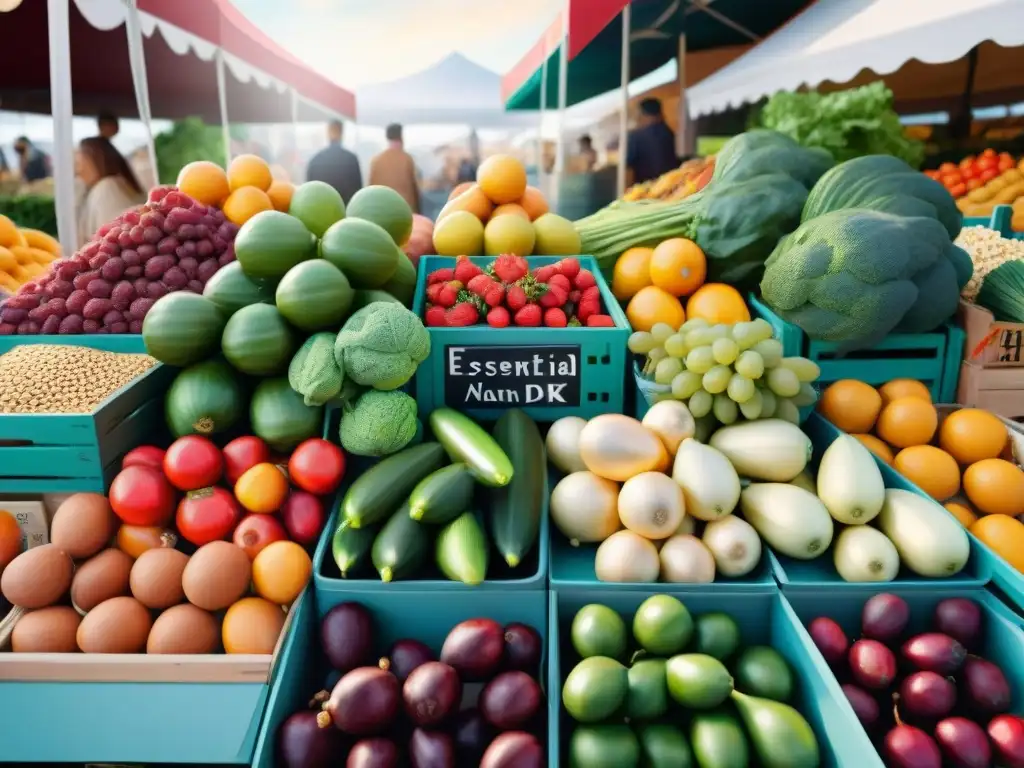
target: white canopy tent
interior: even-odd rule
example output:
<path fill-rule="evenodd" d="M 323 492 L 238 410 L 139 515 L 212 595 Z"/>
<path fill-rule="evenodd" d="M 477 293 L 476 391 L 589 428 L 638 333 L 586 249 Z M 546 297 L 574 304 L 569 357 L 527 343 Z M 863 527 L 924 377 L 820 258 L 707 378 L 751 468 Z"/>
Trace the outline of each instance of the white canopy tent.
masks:
<path fill-rule="evenodd" d="M 878 75 L 890 75 L 914 60 L 928 64 L 940 64 L 961 59 L 975 46 L 990 41 L 1005 48 L 1024 45 L 1024 0 L 819 0 L 755 48 L 689 90 L 687 98 L 691 118 L 734 108 L 780 91 L 853 81 L 862 70 L 869 69 Z"/>

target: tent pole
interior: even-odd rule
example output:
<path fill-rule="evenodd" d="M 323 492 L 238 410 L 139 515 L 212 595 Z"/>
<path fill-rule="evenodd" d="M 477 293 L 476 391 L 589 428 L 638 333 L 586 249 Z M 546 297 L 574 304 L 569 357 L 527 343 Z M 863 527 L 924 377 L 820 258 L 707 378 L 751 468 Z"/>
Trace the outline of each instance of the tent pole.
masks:
<path fill-rule="evenodd" d="M 225 157 L 225 166 L 231 163 L 231 142 L 227 103 L 225 66 L 223 50 L 218 48 L 216 52 L 216 70 L 219 106 Z"/>
<path fill-rule="evenodd" d="M 69 5 L 71 0 L 47 0 L 51 107 L 54 125 L 53 167 L 55 186 L 55 201 L 59 240 L 65 254 L 69 255 L 78 249 L 78 236 L 76 223 L 73 131 L 73 104 L 71 70 L 70 20 Z"/>
<path fill-rule="evenodd" d="M 152 119 L 142 31 L 139 19 L 139 13 L 136 0 L 130 0 L 126 20 L 128 39 L 130 63 L 138 111 L 146 132 L 147 151 L 155 185 L 160 183 L 155 146 L 151 123 Z"/>
<path fill-rule="evenodd" d="M 565 163 L 565 148 L 563 135 L 567 97 L 568 53 L 569 0 L 566 0 L 563 16 L 563 31 L 559 59 L 560 64 L 558 90 L 558 122 L 555 167 L 555 186 L 552 197 L 555 202 L 556 211 L 559 202 L 561 182 Z"/>
<path fill-rule="evenodd" d="M 686 69 L 687 42 L 685 33 L 679 35 L 677 61 L 677 81 L 679 90 L 678 121 L 676 136 L 676 152 L 681 157 L 695 153 L 696 143 L 696 136 L 688 114 L 686 80 L 687 76 Z"/>
<path fill-rule="evenodd" d="M 547 47 L 547 38 L 545 34 L 541 74 L 542 78 L 540 88 L 540 111 L 536 152 L 538 173 L 538 185 L 546 197 L 549 193 L 547 182 L 547 176 L 544 166 L 544 138 L 543 129 L 547 99 L 548 60 L 550 53 Z"/>
<path fill-rule="evenodd" d="M 298 154 L 298 150 L 300 138 L 299 133 L 299 100 L 298 93 L 295 87 L 291 87 L 290 91 L 291 99 L 291 119 L 293 131 L 293 137 L 295 144 L 295 153 Z"/>
<path fill-rule="evenodd" d="M 617 170 L 617 187 L 618 195 L 622 196 L 626 190 L 629 98 L 630 63 L 631 7 L 628 3 L 622 10 L 622 37 L 620 83 L 622 101 L 619 124 L 619 148 Z"/>

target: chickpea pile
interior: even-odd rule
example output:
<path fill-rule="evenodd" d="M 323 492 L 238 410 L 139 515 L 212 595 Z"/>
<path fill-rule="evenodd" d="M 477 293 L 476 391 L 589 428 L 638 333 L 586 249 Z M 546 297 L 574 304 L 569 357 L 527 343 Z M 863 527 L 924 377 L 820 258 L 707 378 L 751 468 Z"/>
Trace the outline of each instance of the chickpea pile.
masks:
<path fill-rule="evenodd" d="M 1005 238 L 998 232 L 986 227 L 977 226 L 963 228 L 956 240 L 956 244 L 965 250 L 971 258 L 974 265 L 974 271 L 971 279 L 962 292 L 962 296 L 969 301 L 974 301 L 986 275 L 1005 262 L 1024 258 L 1024 240 Z"/>
<path fill-rule="evenodd" d="M 157 361 L 146 354 L 122 354 L 69 345 L 28 344 L 18 346 L 0 356 L 0 414 L 89 414 L 113 393 L 150 369 Z"/>

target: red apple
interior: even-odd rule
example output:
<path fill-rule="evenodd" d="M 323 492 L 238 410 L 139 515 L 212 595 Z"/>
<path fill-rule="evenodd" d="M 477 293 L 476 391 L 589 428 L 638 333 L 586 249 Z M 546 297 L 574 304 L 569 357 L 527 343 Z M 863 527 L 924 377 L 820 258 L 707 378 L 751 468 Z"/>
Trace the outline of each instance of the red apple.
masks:
<path fill-rule="evenodd" d="M 322 503 L 318 497 L 305 491 L 293 490 L 289 495 L 280 511 L 282 521 L 292 540 L 305 546 L 313 544 L 317 541 L 325 522 L 325 514 Z"/>
<path fill-rule="evenodd" d="M 236 545 L 244 550 L 251 560 L 255 558 L 258 553 L 272 542 L 287 540 L 288 534 L 284 527 L 274 516 L 266 514 L 250 514 L 241 520 L 233 533 L 233 541 Z"/>

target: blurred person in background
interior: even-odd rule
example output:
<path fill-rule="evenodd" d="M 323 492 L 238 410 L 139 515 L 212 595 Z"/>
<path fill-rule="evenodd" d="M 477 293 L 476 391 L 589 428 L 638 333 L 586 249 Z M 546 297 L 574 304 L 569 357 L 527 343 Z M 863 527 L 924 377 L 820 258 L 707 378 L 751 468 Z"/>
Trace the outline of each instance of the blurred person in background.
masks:
<path fill-rule="evenodd" d="M 98 135 L 111 142 L 119 132 L 119 120 L 113 113 L 105 111 L 99 114 L 97 118 Z"/>
<path fill-rule="evenodd" d="M 316 153 L 309 162 L 306 173 L 306 181 L 318 180 L 328 184 L 338 191 L 346 204 L 350 201 L 351 197 L 362 188 L 362 179 L 358 159 L 355 154 L 341 146 L 343 126 L 341 121 L 333 120 L 328 125 L 328 146 Z"/>
<path fill-rule="evenodd" d="M 420 209 L 416 167 L 413 158 L 404 150 L 401 124 L 392 124 L 386 127 L 387 148 L 371 160 L 369 184 L 387 186 L 398 192 L 407 202 L 414 213 L 419 213 Z"/>
<path fill-rule="evenodd" d="M 10 168 L 7 162 L 6 156 L 1 146 L 0 148 L 0 181 L 6 180 L 10 175 Z"/>
<path fill-rule="evenodd" d="M 26 183 L 42 180 L 52 176 L 52 164 L 49 156 L 34 146 L 26 136 L 17 137 L 14 145 L 15 151 L 19 157 L 21 180 Z"/>
<path fill-rule="evenodd" d="M 469 154 L 463 157 L 459 165 L 456 184 L 476 181 L 477 170 L 480 160 L 479 139 L 475 129 L 470 133 L 468 142 L 469 146 Z"/>
<path fill-rule="evenodd" d="M 671 128 L 665 123 L 660 100 L 651 97 L 640 101 L 638 127 L 629 134 L 627 146 L 627 186 L 655 179 L 681 165 L 675 149 L 675 135 Z"/>
<path fill-rule="evenodd" d="M 81 180 L 85 190 L 78 212 L 78 228 L 79 242 L 86 242 L 101 226 L 112 221 L 126 210 L 145 202 L 145 192 L 125 159 L 108 140 L 101 137 L 92 137 L 81 141 L 76 156 L 76 174 Z"/>
<path fill-rule="evenodd" d="M 582 159 L 583 172 L 589 172 L 593 171 L 597 164 L 598 158 L 597 152 L 594 148 L 592 139 L 589 134 L 585 134 L 579 138 L 580 155 Z"/>

